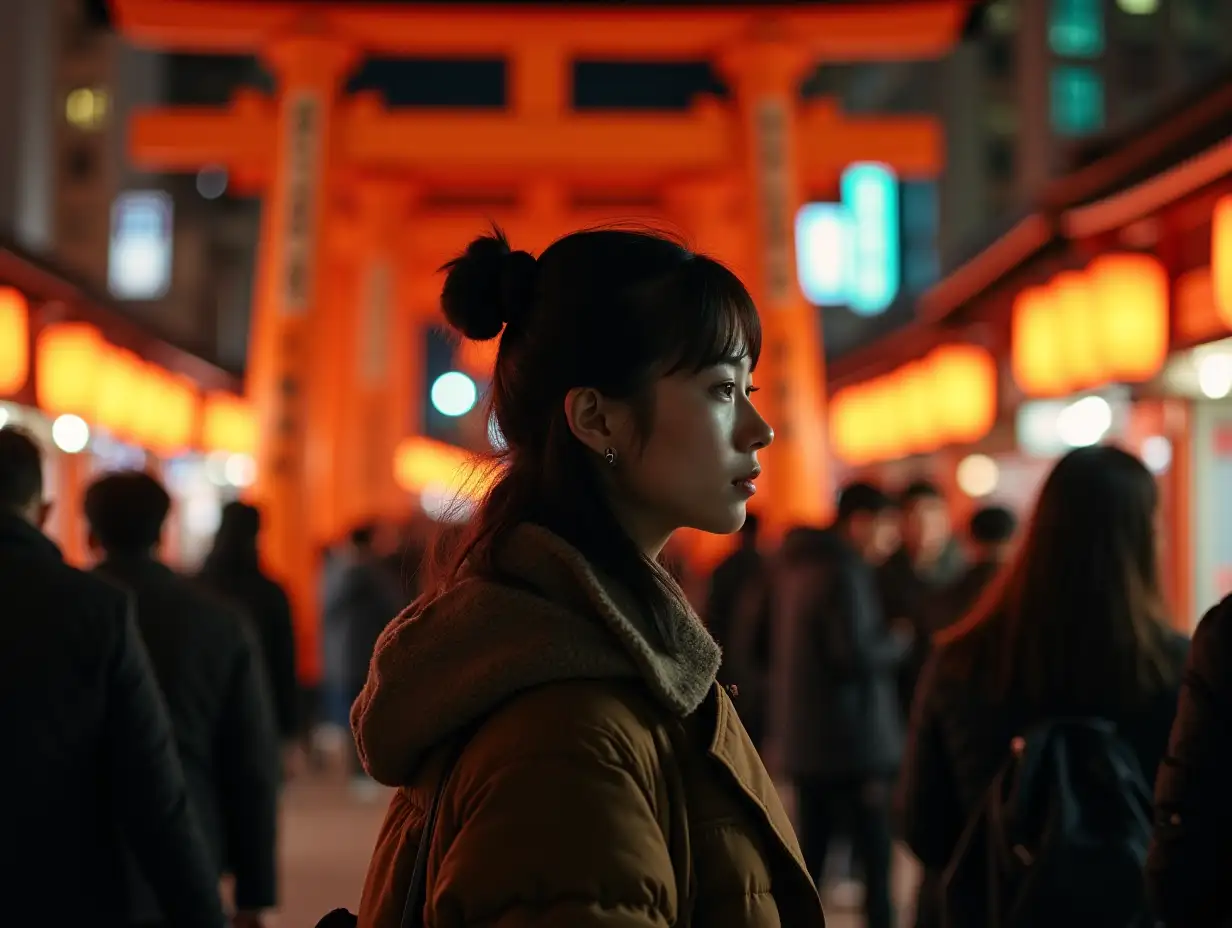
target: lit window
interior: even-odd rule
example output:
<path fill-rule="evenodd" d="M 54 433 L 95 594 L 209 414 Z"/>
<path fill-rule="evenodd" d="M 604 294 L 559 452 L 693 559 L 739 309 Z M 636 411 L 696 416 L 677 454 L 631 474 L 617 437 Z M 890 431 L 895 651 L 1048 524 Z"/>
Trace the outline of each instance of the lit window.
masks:
<path fill-rule="evenodd" d="M 1104 50 L 1105 40 L 1104 27 L 1103 0 L 1053 0 L 1049 25 L 1049 43 L 1054 52 L 1063 56 L 1081 58 L 1098 57 Z"/>
<path fill-rule="evenodd" d="M 1093 69 L 1081 67 L 1063 66 L 1053 68 L 1050 81 L 1051 119 L 1054 130 L 1063 136 L 1079 136 L 1098 131 L 1104 126 L 1104 91 L 1102 77 Z"/>
<path fill-rule="evenodd" d="M 96 88 L 78 88 L 71 91 L 65 98 L 65 116 L 67 121 L 76 128 L 86 131 L 96 130 L 103 124 L 107 116 L 109 107 L 109 98 L 106 91 Z"/>

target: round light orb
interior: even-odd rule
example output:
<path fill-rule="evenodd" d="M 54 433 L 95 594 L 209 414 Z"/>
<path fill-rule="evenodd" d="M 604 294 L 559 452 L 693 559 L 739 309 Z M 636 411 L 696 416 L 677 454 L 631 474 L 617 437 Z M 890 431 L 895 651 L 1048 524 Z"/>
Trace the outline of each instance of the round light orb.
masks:
<path fill-rule="evenodd" d="M 450 371 L 438 377 L 431 387 L 430 396 L 433 407 L 443 415 L 451 417 L 463 416 L 473 409 L 478 399 L 478 392 L 474 381 L 464 373 L 457 371 Z"/>
<path fill-rule="evenodd" d="M 57 448 L 68 454 L 75 454 L 84 450 L 90 441 L 90 430 L 88 424 L 82 419 L 76 415 L 66 414 L 58 417 L 52 424 L 52 439 Z"/>
<path fill-rule="evenodd" d="M 984 454 L 973 454 L 964 458 L 956 468 L 956 481 L 960 489 L 971 498 L 978 498 L 988 496 L 996 490 L 999 482 L 999 468 L 995 460 Z"/>
<path fill-rule="evenodd" d="M 1173 453 L 1171 442 L 1165 436 L 1153 435 L 1144 439 L 1141 448 L 1141 455 L 1143 462 L 1151 472 L 1157 475 L 1165 473 L 1171 465 Z"/>
<path fill-rule="evenodd" d="M 1222 399 L 1232 393 L 1232 355 L 1222 352 L 1211 352 L 1201 356 L 1197 363 L 1198 385 L 1204 396 L 1210 399 Z"/>
<path fill-rule="evenodd" d="M 1056 431 L 1058 436 L 1064 444 L 1072 448 L 1091 446 L 1100 442 L 1112 426 L 1113 416 L 1111 406 L 1104 398 L 1097 396 L 1089 396 L 1078 400 L 1063 409 L 1057 416 Z"/>
<path fill-rule="evenodd" d="M 252 457 L 246 454 L 237 454 L 229 455 L 224 466 L 224 472 L 227 482 L 233 486 L 243 488 L 250 487 L 256 480 L 256 466 Z"/>
<path fill-rule="evenodd" d="M 227 171 L 223 168 L 214 166 L 204 168 L 197 174 L 196 187 L 199 194 L 205 199 L 212 200 L 220 198 L 227 190 L 229 179 Z"/>

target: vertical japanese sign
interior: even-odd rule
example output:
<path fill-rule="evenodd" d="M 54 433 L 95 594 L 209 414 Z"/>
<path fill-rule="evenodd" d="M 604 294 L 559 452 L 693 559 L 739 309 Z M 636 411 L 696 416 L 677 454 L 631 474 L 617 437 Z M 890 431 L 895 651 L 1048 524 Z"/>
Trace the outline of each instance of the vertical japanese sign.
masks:
<path fill-rule="evenodd" d="M 359 368 L 361 382 L 367 387 L 380 387 L 386 383 L 389 373 L 389 359 L 392 316 L 392 272 L 388 259 L 380 259 L 370 264 L 367 273 L 363 323 L 361 330 Z"/>
<path fill-rule="evenodd" d="M 783 308 L 792 300 L 792 231 L 793 221 L 789 197 L 788 112 L 789 100 L 774 98 L 760 100 L 755 111 L 755 133 L 754 152 L 763 245 L 764 298 L 766 305 L 772 308 Z"/>
<path fill-rule="evenodd" d="M 380 258 L 369 264 L 366 275 L 362 322 L 359 333 L 358 377 L 363 388 L 362 415 L 363 426 L 360 477 L 364 484 L 363 495 L 368 501 L 368 508 L 375 511 L 380 503 L 380 491 L 386 482 L 391 463 L 387 443 L 389 431 L 389 394 L 392 386 L 389 381 L 392 311 L 392 270 L 388 259 Z"/>
<path fill-rule="evenodd" d="M 286 224 L 282 282 L 282 310 L 285 315 L 300 316 L 308 310 L 312 281 L 312 257 L 316 236 L 316 198 L 321 163 L 322 102 L 316 94 L 308 91 L 299 91 L 287 100 L 286 130 L 288 134 L 286 149 Z"/>

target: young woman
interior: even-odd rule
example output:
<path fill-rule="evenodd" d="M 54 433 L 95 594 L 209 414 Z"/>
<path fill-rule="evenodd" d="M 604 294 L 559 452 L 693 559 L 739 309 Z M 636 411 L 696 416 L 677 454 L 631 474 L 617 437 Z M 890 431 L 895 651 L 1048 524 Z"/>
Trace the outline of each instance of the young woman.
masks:
<path fill-rule="evenodd" d="M 397 787 L 369 870 L 358 919 L 364 928 L 395 928 L 400 922 L 425 812 L 439 783 L 446 746 L 466 741 L 458 764 L 444 785 L 427 866 L 426 926 L 821 926 L 822 910 L 785 812 L 727 694 L 714 683 L 721 653 L 657 559 L 671 534 L 681 526 L 727 534 L 741 527 L 759 470 L 758 455 L 774 435 L 750 402 L 761 334 L 757 311 L 741 282 L 722 265 L 653 233 L 613 229 L 572 233 L 539 257 L 511 249 L 499 233 L 479 238 L 449 268 L 441 302 L 448 321 L 468 339 L 500 339 L 491 399 L 508 451 L 468 533 L 428 584 L 426 595 L 383 634 L 351 721 L 365 766 L 377 780 Z"/>
<path fill-rule="evenodd" d="M 1060 460 L 1045 482 L 1020 551 L 966 618 L 935 636 L 936 649 L 917 692 L 902 783 L 905 839 L 927 870 L 916 925 L 936 925 L 938 876 L 952 856 L 964 827 L 1008 753 L 1012 739 L 1035 723 L 1063 717 L 1098 717 L 1110 720 L 1134 752 L 1149 786 L 1164 754 L 1176 706 L 1188 640 L 1168 629 L 1157 568 L 1156 529 L 1158 494 L 1153 476 L 1137 458 L 1112 446 L 1075 449 Z"/>

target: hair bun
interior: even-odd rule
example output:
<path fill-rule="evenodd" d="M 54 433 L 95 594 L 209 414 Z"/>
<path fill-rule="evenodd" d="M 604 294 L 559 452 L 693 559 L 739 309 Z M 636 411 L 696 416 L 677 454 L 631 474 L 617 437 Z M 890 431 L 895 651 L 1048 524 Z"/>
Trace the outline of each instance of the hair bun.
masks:
<path fill-rule="evenodd" d="M 523 251 L 512 251 L 502 230 L 494 227 L 491 233 L 478 237 L 469 244 L 464 253 L 444 266 L 447 275 L 441 295 L 441 307 L 447 322 L 466 338 L 479 341 L 496 338 L 506 323 L 516 324 L 525 317 L 533 300 L 537 262 L 533 255 Z"/>

